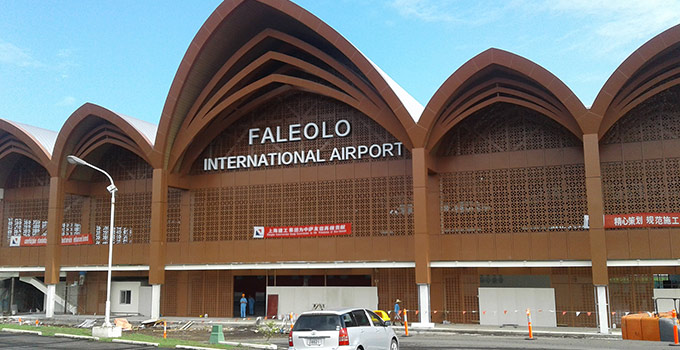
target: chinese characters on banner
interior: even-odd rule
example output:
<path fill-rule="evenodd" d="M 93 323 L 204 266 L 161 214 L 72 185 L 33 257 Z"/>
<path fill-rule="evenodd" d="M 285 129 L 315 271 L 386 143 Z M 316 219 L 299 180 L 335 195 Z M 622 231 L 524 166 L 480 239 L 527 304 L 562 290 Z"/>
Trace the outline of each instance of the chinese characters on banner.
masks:
<path fill-rule="evenodd" d="M 635 214 L 627 214 L 605 215 L 605 228 L 634 228 L 657 227 L 680 227 L 680 213 L 639 213 Z"/>
<path fill-rule="evenodd" d="M 253 238 L 296 238 L 305 237 L 328 236 L 347 235 L 351 234 L 351 223 L 341 223 L 343 224 L 321 225 L 308 225 L 300 226 L 278 227 L 272 227 L 254 226 Z"/>
<path fill-rule="evenodd" d="M 47 244 L 47 236 L 11 236 L 10 241 L 10 247 L 21 247 L 44 246 Z M 79 235 L 61 236 L 61 245 L 82 245 L 93 244 L 92 235 L 90 234 L 83 234 Z"/>

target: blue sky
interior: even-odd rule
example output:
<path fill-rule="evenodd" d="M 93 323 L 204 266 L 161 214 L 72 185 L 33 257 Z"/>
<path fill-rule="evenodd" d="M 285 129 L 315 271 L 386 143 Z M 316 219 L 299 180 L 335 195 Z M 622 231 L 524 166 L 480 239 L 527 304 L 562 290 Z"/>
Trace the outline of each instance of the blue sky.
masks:
<path fill-rule="evenodd" d="M 650 38 L 680 22 L 680 0 L 611 1 L 595 0 L 516 0 L 494 1 L 410 0 L 295 0 L 298 4 L 326 22 L 357 47 L 424 106 L 443 82 L 466 61 L 490 47 L 507 50 L 532 60 L 555 74 L 589 107 L 602 85 L 624 59 Z M 0 117 L 57 131 L 72 112 L 85 102 L 91 102 L 121 113 L 157 124 L 175 72 L 193 36 L 220 2 L 213 0 L 190 1 L 126 0 L 78 1 L 30 1 L 0 0 Z"/>

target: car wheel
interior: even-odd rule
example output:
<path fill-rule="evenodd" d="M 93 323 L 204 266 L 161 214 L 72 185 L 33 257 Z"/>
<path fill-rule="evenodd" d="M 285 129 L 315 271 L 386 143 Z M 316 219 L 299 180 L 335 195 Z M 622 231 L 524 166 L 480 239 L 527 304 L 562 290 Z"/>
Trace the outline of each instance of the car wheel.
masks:
<path fill-rule="evenodd" d="M 396 339 L 392 339 L 390 346 L 390 350 L 398 350 L 399 348 L 398 344 Z"/>

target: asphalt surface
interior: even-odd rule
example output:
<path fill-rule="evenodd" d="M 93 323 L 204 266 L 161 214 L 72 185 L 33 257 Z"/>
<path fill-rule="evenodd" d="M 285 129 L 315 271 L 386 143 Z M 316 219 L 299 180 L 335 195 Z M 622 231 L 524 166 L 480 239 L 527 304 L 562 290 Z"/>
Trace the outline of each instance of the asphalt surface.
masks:
<path fill-rule="evenodd" d="M 668 343 L 658 342 L 628 341 L 612 339 L 585 339 L 563 338 L 535 338 L 535 340 L 527 340 L 523 337 L 513 336 L 491 336 L 469 335 L 436 335 L 431 334 L 408 337 L 401 337 L 401 350 L 444 349 L 456 350 L 461 349 L 530 349 L 563 350 L 584 350 L 596 349 L 601 350 L 668 349 Z"/>
<path fill-rule="evenodd" d="M 669 343 L 664 342 L 633 341 L 618 339 L 554 337 L 537 337 L 533 340 L 525 340 L 525 337 L 505 335 L 500 336 L 484 335 L 458 334 L 447 333 L 449 334 L 421 334 L 408 337 L 400 336 L 400 350 L 471 350 L 490 349 L 513 350 L 523 349 L 568 350 L 642 350 L 669 349 Z M 279 349 L 287 350 L 287 340 L 281 338 L 271 339 L 270 342 L 277 345 Z"/>
<path fill-rule="evenodd" d="M 632 341 L 616 339 L 585 339 L 548 337 L 544 338 L 537 338 L 531 341 L 519 336 L 495 336 L 448 334 L 422 334 L 409 337 L 400 337 L 400 350 L 421 350 L 426 349 L 441 350 L 445 349 L 456 350 L 500 349 L 504 350 L 527 349 L 564 350 L 638 350 L 668 349 L 670 343 L 664 342 Z M 0 333 L 0 349 L 115 349 L 158 349 L 154 347 L 128 344 L 121 344 L 22 334 Z M 280 349 L 287 350 L 287 341 L 278 338 L 275 342 Z"/>
<path fill-rule="evenodd" d="M 159 349 L 152 346 L 142 346 L 136 345 L 94 341 L 44 336 L 0 332 L 0 349 L 89 349 L 97 350 L 102 349 Z"/>

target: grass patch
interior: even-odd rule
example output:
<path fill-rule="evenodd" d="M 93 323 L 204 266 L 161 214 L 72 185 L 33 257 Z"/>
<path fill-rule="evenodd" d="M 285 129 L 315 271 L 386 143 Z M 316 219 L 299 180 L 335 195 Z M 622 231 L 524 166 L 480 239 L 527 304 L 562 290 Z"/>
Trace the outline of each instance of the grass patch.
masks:
<path fill-rule="evenodd" d="M 159 343 L 159 347 L 173 348 L 177 345 L 186 345 L 193 346 L 206 347 L 220 349 L 235 349 L 233 346 L 217 344 L 209 344 L 206 342 L 191 341 L 187 340 L 169 338 L 165 339 L 159 337 L 141 334 L 132 334 L 124 332 L 121 338 L 122 339 L 155 343 Z"/>
<path fill-rule="evenodd" d="M 149 335 L 129 333 L 124 331 L 122 337 L 120 339 L 155 343 L 159 343 L 159 347 L 168 348 L 173 348 L 177 345 L 183 345 L 222 349 L 237 349 L 236 347 L 218 344 L 209 344 L 205 342 L 194 341 L 170 338 L 164 339 L 163 338 Z M 11 324 L 0 324 L 0 329 L 7 328 L 24 330 L 41 331 L 44 336 L 54 336 L 55 333 L 62 333 L 66 334 L 92 336 L 92 330 L 88 328 L 85 329 L 81 328 L 62 327 L 52 326 L 39 326 Z M 110 342 L 111 338 L 105 338 L 100 340 Z"/>
<path fill-rule="evenodd" d="M 15 329 L 37 331 L 41 331 L 43 335 L 52 336 L 56 333 L 63 333 L 75 335 L 80 335 L 91 336 L 91 329 L 73 328 L 69 327 L 43 326 L 22 325 L 13 324 L 0 324 L 0 329 L 6 328 Z"/>

